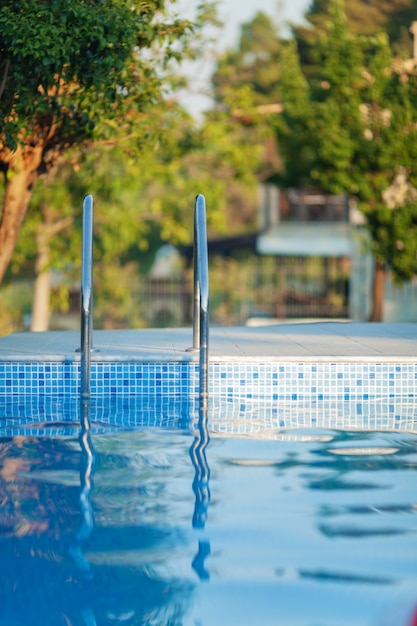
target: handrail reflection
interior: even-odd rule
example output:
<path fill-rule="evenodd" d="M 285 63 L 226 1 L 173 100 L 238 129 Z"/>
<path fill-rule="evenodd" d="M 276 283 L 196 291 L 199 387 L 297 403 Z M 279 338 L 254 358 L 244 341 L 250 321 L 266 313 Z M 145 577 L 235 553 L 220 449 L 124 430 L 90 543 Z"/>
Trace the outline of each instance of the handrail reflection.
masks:
<path fill-rule="evenodd" d="M 189 451 L 191 460 L 195 470 L 194 479 L 192 484 L 192 488 L 195 496 L 195 501 L 194 510 L 192 518 L 192 526 L 196 529 L 204 529 L 207 519 L 209 506 L 211 497 L 209 484 L 210 476 L 210 469 L 207 461 L 206 450 L 210 440 L 207 423 L 208 418 L 207 413 L 207 407 L 200 407 L 199 414 L 199 419 L 195 437 Z M 205 567 L 204 560 L 211 552 L 209 540 L 200 540 L 198 551 L 192 562 L 192 567 L 201 580 L 209 580 L 209 574 Z"/>
<path fill-rule="evenodd" d="M 82 403 L 83 408 L 82 417 L 81 431 L 79 439 L 82 453 L 82 463 L 80 473 L 80 484 L 81 488 L 80 495 L 80 503 L 83 520 L 81 528 L 77 535 L 77 539 L 81 541 L 86 539 L 92 532 L 94 525 L 93 509 L 90 497 L 91 490 L 92 490 L 95 465 L 95 454 L 90 435 L 89 406 L 87 403 Z"/>
<path fill-rule="evenodd" d="M 89 402 L 81 400 L 80 405 L 80 415 L 81 429 L 79 440 L 82 455 L 80 469 L 80 494 L 79 499 L 82 518 L 81 526 L 76 536 L 76 543 L 70 549 L 70 553 L 77 565 L 87 578 L 91 578 L 92 576 L 90 564 L 85 557 L 82 550 L 82 543 L 89 537 L 93 530 L 94 526 L 94 513 L 91 501 L 91 492 L 93 485 L 93 481 L 95 466 L 95 454 L 90 435 L 89 406 Z"/>

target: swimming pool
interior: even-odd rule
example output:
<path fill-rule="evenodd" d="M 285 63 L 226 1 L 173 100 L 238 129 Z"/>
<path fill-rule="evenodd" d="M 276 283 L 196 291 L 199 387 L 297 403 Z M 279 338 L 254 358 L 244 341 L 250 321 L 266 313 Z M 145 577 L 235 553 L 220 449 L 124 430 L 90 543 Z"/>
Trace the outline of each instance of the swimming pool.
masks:
<path fill-rule="evenodd" d="M 77 422 L 34 424 L 22 434 L 20 425 L 0 438 L 0 513 L 1 523 L 0 624 L 16 625 L 103 624 L 163 624 L 206 625 L 261 624 L 313 626 L 377 625 L 389 609 L 396 612 L 398 603 L 411 602 L 417 585 L 417 468 L 416 433 L 397 431 L 348 431 L 326 428 L 279 429 L 236 435 L 211 431 L 205 414 L 191 425 L 114 427 L 100 421 L 91 423 L 91 432 L 79 430 Z"/>
<path fill-rule="evenodd" d="M 176 625 L 373 626 L 410 624 L 417 597 L 417 474 L 416 363 L 411 359 L 335 361 L 238 359 L 213 363 L 208 412 L 200 410 L 196 395 L 197 368 L 193 360 L 149 362 L 94 359 L 93 367 L 94 393 L 89 405 L 78 403 L 78 363 L 76 359 L 36 360 L 20 354 L 13 360 L 2 358 L 0 386 L 0 625 Z"/>

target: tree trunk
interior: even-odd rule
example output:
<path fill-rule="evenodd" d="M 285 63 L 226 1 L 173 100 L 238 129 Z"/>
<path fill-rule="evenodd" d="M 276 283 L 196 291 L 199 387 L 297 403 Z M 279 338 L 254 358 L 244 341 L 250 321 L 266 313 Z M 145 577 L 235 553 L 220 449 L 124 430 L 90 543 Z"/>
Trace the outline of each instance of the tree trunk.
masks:
<path fill-rule="evenodd" d="M 43 148 L 39 147 L 19 146 L 14 153 L 10 154 L 7 160 L 8 170 L 11 174 L 8 178 L 6 188 L 3 211 L 0 226 L 0 284 L 3 279 L 16 245 L 20 228 L 27 210 L 34 186 L 38 178 L 38 169 L 41 163 Z"/>
<path fill-rule="evenodd" d="M 385 289 L 386 269 L 385 263 L 376 259 L 375 264 L 372 292 L 372 310 L 369 322 L 382 322 L 383 316 L 383 309 Z"/>
<path fill-rule="evenodd" d="M 30 330 L 36 332 L 47 331 L 49 327 L 51 274 L 48 266 L 49 262 L 49 236 L 43 231 L 38 234 L 37 239 L 36 277 L 34 284 L 34 293 L 32 307 L 32 313 Z"/>
<path fill-rule="evenodd" d="M 39 227 L 36 237 L 37 257 L 36 256 L 35 271 L 34 294 L 32 308 L 31 331 L 46 331 L 49 329 L 50 307 L 51 278 L 50 263 L 51 250 L 50 243 L 53 238 L 73 223 L 73 215 L 54 221 L 53 213 L 47 204 L 41 203 L 40 209 L 43 219 Z"/>

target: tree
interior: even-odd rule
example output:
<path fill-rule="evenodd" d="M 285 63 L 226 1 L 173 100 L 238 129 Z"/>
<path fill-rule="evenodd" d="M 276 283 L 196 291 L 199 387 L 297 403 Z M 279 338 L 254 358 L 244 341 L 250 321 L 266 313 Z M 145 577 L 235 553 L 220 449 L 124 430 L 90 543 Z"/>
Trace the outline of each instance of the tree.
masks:
<path fill-rule="evenodd" d="M 231 132 L 229 141 L 233 141 L 237 150 L 244 145 L 247 153 L 247 145 L 253 146 L 253 155 L 257 155 L 257 163 L 253 162 L 253 173 L 260 180 L 266 180 L 276 168 L 278 156 L 276 150 L 272 119 L 280 114 L 282 108 L 280 102 L 280 54 L 282 43 L 277 26 L 269 16 L 260 11 L 249 21 L 241 26 L 241 31 L 237 49 L 228 50 L 219 58 L 212 80 L 214 95 L 216 104 L 215 110 L 209 113 L 209 117 L 219 119 L 223 116 L 225 132 Z M 239 199 L 239 206 L 243 206 L 245 193 Z M 238 220 L 238 211 L 234 212 Z"/>
<path fill-rule="evenodd" d="M 212 79 L 215 101 L 221 104 L 228 100 L 228 94 L 235 92 L 244 85 L 250 86 L 254 95 L 254 103 L 258 105 L 268 104 L 277 100 L 279 81 L 279 55 L 281 47 L 281 42 L 275 25 L 269 16 L 260 11 L 249 21 L 242 25 L 237 49 L 226 51 L 219 59 Z"/>
<path fill-rule="evenodd" d="M 349 0 L 345 5 L 346 24 L 349 31 L 358 35 L 370 35 L 380 32 L 387 32 L 395 50 L 410 54 L 411 50 L 410 40 L 408 31 L 411 23 L 416 17 L 414 4 L 414 0 Z M 327 32 L 331 25 L 333 0 L 313 0 L 304 16 L 308 25 L 293 25 L 292 30 L 305 72 L 311 77 L 317 69 L 319 61 L 316 54 L 317 45 L 319 37 Z"/>
<path fill-rule="evenodd" d="M 50 170 L 65 151 L 88 140 L 109 137 L 115 129 L 127 135 L 135 135 L 139 144 L 149 139 L 153 127 L 146 115 L 161 98 L 168 84 L 166 70 L 171 59 L 179 59 L 185 54 L 194 28 L 192 22 L 168 15 L 164 0 L 25 0 L 3 0 L 0 7 L 0 169 L 5 187 L 0 226 L 0 283 L 3 278 L 11 258 L 38 177 Z M 207 18 L 207 3 L 202 3 L 199 17 Z"/>
<path fill-rule="evenodd" d="M 357 37 L 346 28 L 341 2 L 334 0 L 331 6 L 331 27 L 319 41 L 320 64 L 321 70 L 314 80 L 307 81 L 301 70 L 300 58 L 293 43 L 288 45 L 282 56 L 282 88 L 284 112 L 277 130 L 281 150 L 285 159 L 284 170 L 276 177 L 284 184 L 292 185 L 302 181 L 307 181 L 331 193 L 348 193 L 357 199 L 359 208 L 366 216 L 371 237 L 372 251 L 376 260 L 372 321 L 380 321 L 382 316 L 383 286 L 386 269 L 390 268 L 396 280 L 403 281 L 417 273 L 417 142 L 417 64 L 415 59 L 402 59 L 393 54 L 386 34 Z"/>
<path fill-rule="evenodd" d="M 95 240 L 94 245 L 95 327 L 138 326 L 144 323 L 137 298 L 141 279 L 149 268 L 156 249 L 166 242 L 176 245 L 191 242 L 193 231 L 193 206 L 196 192 L 206 193 L 208 201 L 208 228 L 211 236 L 245 229 L 245 219 L 253 217 L 242 210 L 242 204 L 251 201 L 251 208 L 256 201 L 256 180 L 253 174 L 259 155 L 251 143 L 236 139 L 241 130 L 240 123 L 223 115 L 212 115 L 201 125 L 197 126 L 186 112 L 173 102 L 166 100 L 153 108 L 151 128 L 158 141 L 145 142 L 140 152 L 136 148 L 136 138 L 96 142 L 87 147 L 68 151 L 36 188 L 11 262 L 10 271 L 15 277 L 35 275 L 31 330 L 48 330 L 49 300 L 51 312 L 64 311 L 69 302 L 69 287 L 79 284 L 82 197 L 87 193 L 92 193 L 95 201 Z M 229 207 L 239 206 L 240 221 L 235 220 Z M 60 276 L 60 283 L 50 290 L 52 276 Z"/>

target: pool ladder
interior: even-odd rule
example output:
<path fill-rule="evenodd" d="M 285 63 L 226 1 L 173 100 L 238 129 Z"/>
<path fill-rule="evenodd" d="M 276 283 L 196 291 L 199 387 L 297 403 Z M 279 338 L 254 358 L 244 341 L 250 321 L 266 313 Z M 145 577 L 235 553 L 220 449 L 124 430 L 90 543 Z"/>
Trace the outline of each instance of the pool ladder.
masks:
<path fill-rule="evenodd" d="M 193 323 L 193 350 L 200 350 L 199 375 L 199 384 L 200 406 L 203 408 L 207 407 L 208 401 L 208 354 L 209 332 L 209 287 L 208 264 L 208 249 L 206 227 L 206 205 L 204 196 L 200 194 L 196 197 L 195 205 L 194 220 L 194 247 L 193 254 L 194 276 L 194 300 Z"/>
<path fill-rule="evenodd" d="M 81 377 L 80 386 L 81 400 L 88 403 L 90 396 L 90 368 L 92 345 L 92 336 L 93 294 L 92 274 L 93 254 L 93 199 L 91 195 L 88 195 L 84 197 L 83 207 L 82 254 L 81 293 Z"/>
<path fill-rule="evenodd" d="M 193 350 L 199 350 L 200 355 L 199 368 L 199 384 L 200 406 L 203 408 L 207 407 L 208 399 L 208 352 L 209 330 L 209 289 L 208 266 L 208 249 L 206 227 L 206 205 L 204 196 L 200 194 L 196 196 L 194 216 L 194 300 L 193 323 Z M 84 197 L 83 208 L 81 299 L 81 377 L 80 388 L 81 398 L 84 402 L 89 400 L 91 391 L 90 380 L 90 369 L 92 345 L 93 285 L 92 273 L 93 255 L 93 199 L 90 194 Z"/>

